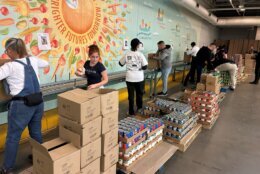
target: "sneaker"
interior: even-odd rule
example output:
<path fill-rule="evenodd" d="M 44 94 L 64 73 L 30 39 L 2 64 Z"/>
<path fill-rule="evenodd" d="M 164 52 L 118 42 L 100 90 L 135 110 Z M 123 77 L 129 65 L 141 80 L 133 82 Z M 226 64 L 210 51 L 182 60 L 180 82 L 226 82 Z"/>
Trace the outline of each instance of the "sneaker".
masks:
<path fill-rule="evenodd" d="M 127 116 L 132 117 L 136 116 L 134 115 L 136 114 L 131 114 L 127 113 Z"/>
<path fill-rule="evenodd" d="M 11 169 L 7 170 L 3 167 L 1 167 L 0 170 L 0 174 L 13 174 L 13 172 L 11 172 Z"/>
<path fill-rule="evenodd" d="M 232 91 L 236 90 L 234 89 L 236 88 L 230 87 L 228 88 Z"/>
<path fill-rule="evenodd" d="M 166 93 L 161 92 L 156 95 L 161 96 L 167 96 L 168 95 L 166 91 Z"/>
<path fill-rule="evenodd" d="M 259 84 L 257 82 L 253 81 L 254 82 L 250 82 L 250 84 Z"/>
<path fill-rule="evenodd" d="M 28 159 L 32 164 L 33 162 L 33 155 L 31 154 L 29 156 L 28 154 Z"/>
<path fill-rule="evenodd" d="M 141 108 L 142 109 L 137 109 L 136 114 L 143 115 L 143 109 Z"/>

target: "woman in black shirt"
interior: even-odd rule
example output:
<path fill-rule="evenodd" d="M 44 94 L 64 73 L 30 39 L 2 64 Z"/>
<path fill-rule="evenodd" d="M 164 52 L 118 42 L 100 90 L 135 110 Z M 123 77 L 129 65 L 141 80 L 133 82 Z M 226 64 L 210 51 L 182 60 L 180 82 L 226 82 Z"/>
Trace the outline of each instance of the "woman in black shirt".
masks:
<path fill-rule="evenodd" d="M 105 66 L 101 63 L 99 61 L 100 57 L 100 53 L 99 49 L 96 45 L 92 45 L 90 46 L 89 47 L 89 60 L 85 62 L 84 67 L 85 73 L 82 69 L 78 69 L 76 73 L 77 76 L 87 78 L 87 83 L 88 89 L 92 89 L 99 88 L 108 83 L 108 77 L 107 72 Z"/>

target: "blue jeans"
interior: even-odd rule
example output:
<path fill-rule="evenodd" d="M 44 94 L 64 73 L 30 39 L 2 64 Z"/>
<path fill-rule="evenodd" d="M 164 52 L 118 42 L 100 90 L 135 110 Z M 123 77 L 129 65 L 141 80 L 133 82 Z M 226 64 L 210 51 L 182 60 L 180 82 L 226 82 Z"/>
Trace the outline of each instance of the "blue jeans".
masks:
<path fill-rule="evenodd" d="M 168 83 L 168 78 L 171 72 L 172 68 L 172 67 L 168 68 L 163 68 L 161 71 L 162 74 L 163 88 L 162 92 L 165 93 L 167 92 L 168 88 L 167 89 Z"/>
<path fill-rule="evenodd" d="M 4 161 L 4 165 L 3 165 L 5 169 L 12 169 L 14 166 L 18 149 L 19 143 L 21 136 L 22 133 L 27 126 L 28 126 L 30 137 L 36 140 L 37 142 L 42 143 L 41 125 L 41 121 L 43 114 L 44 109 L 44 105 L 42 102 L 40 105 L 34 106 L 29 107 L 24 104 L 24 101 L 17 100 L 15 101 L 11 101 L 9 108 L 8 115 L 8 130 L 6 140 L 5 154 Z"/>

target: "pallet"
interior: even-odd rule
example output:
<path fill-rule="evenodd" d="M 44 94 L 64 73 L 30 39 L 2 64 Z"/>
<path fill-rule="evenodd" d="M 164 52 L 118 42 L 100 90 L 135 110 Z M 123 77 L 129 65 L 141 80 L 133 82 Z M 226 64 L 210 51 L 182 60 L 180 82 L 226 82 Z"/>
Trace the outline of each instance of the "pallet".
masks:
<path fill-rule="evenodd" d="M 196 138 L 198 136 L 202 129 L 202 125 L 201 124 L 197 124 L 188 134 L 184 137 L 183 138 L 180 142 L 181 143 L 176 143 L 176 141 L 170 138 L 167 138 L 166 136 L 165 140 L 173 144 L 178 147 L 178 150 L 182 152 L 184 152 L 189 148 L 192 143 Z"/>
<path fill-rule="evenodd" d="M 211 130 L 213 126 L 214 126 L 216 122 L 219 117 L 218 115 L 216 118 L 215 116 L 215 118 L 209 125 L 203 124 L 202 125 L 203 128 L 209 130 Z"/>
<path fill-rule="evenodd" d="M 179 148 L 167 142 L 163 141 L 157 145 L 152 149 L 144 156 L 139 160 L 135 163 L 129 167 L 128 166 L 128 171 L 123 170 L 119 168 L 122 172 L 126 173 L 143 174 L 150 174 L 155 173 L 173 156 L 176 151 Z"/>
<path fill-rule="evenodd" d="M 20 174 L 33 174 L 33 167 L 31 167 L 19 173 Z"/>

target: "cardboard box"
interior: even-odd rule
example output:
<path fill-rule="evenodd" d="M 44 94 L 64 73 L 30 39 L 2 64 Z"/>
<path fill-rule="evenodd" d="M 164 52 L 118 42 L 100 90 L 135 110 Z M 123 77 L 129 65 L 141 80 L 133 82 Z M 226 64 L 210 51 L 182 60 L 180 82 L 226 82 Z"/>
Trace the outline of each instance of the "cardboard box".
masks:
<path fill-rule="evenodd" d="M 102 155 L 101 162 L 101 172 L 105 172 L 107 170 L 112 166 L 116 164 L 118 162 L 119 152 L 119 145 L 116 146 L 103 156 Z"/>
<path fill-rule="evenodd" d="M 157 55 L 154 53 L 149 53 L 148 56 L 148 69 L 153 70 L 160 68 L 160 61 L 155 59 L 153 59 L 154 55 Z"/>
<path fill-rule="evenodd" d="M 100 116 L 100 97 L 99 95 L 94 93 L 90 93 L 85 90 L 80 89 L 76 89 L 58 95 L 58 110 L 59 114 L 69 119 L 77 122 L 81 124 L 87 123 L 88 122 L 94 119 L 99 116 Z"/>
<path fill-rule="evenodd" d="M 88 93 L 92 93 L 100 95 L 101 99 L 101 115 L 103 115 L 119 110 L 119 92 L 117 90 L 111 89 L 96 89 L 92 90 L 89 90 Z"/>
<path fill-rule="evenodd" d="M 200 83 L 205 84 L 206 84 L 206 82 L 208 74 L 203 73 L 201 76 L 201 80 Z"/>
<path fill-rule="evenodd" d="M 191 63 L 192 59 L 192 56 L 191 55 L 187 55 L 186 51 L 185 53 L 184 51 L 184 62 L 187 63 Z"/>
<path fill-rule="evenodd" d="M 11 99 L 11 95 L 7 94 L 7 93 L 4 87 L 3 81 L 0 81 L 0 101 L 6 101 L 10 99 Z M 11 59 L 0 59 L 0 66 L 4 65 L 6 63 L 11 61 Z"/>
<path fill-rule="evenodd" d="M 217 76 L 207 75 L 206 82 L 207 87 L 208 85 L 212 86 L 213 84 L 213 86 L 218 84 L 219 80 L 219 77 Z"/>
<path fill-rule="evenodd" d="M 254 54 L 245 54 L 245 59 L 247 60 L 248 59 L 252 59 L 253 55 Z"/>
<path fill-rule="evenodd" d="M 82 169 L 80 173 L 83 174 L 100 174 L 100 158 L 97 159 L 90 164 L 84 168 Z"/>
<path fill-rule="evenodd" d="M 197 83 L 197 85 L 196 90 L 199 91 L 205 91 L 206 89 L 206 85 L 202 83 Z"/>
<path fill-rule="evenodd" d="M 120 111 L 116 111 L 108 114 L 103 115 L 102 124 L 102 134 L 104 134 L 110 131 L 111 130 L 112 130 L 118 126 L 118 119 L 119 115 L 118 112 Z"/>
<path fill-rule="evenodd" d="M 98 138 L 98 139 L 91 143 L 81 148 L 81 168 L 84 168 L 85 167 L 92 162 L 98 158 L 102 157 L 101 156 L 101 138 Z"/>
<path fill-rule="evenodd" d="M 99 117 L 94 120 L 83 125 L 77 124 L 77 123 L 67 119 L 63 117 L 60 117 L 59 134 L 61 138 L 72 143 L 77 147 L 79 148 L 84 146 L 97 139 L 101 136 L 101 117 Z"/>
<path fill-rule="evenodd" d="M 206 91 L 210 91 L 216 93 L 214 94 L 219 94 L 220 93 L 221 85 L 219 84 L 215 85 L 206 85 Z"/>
<path fill-rule="evenodd" d="M 103 135 L 102 136 L 102 154 L 106 154 L 107 153 L 118 144 L 118 127 L 116 127 L 116 128 Z"/>
<path fill-rule="evenodd" d="M 68 173 L 75 174 L 80 172 L 80 150 L 75 147 L 71 144 L 68 144 L 64 141 L 59 138 L 52 140 L 45 143 L 41 144 L 32 139 L 30 141 L 33 148 L 32 147 L 33 155 L 33 170 L 35 174 L 61 174 Z"/>
<path fill-rule="evenodd" d="M 101 174 L 116 174 L 116 168 L 117 170 L 116 165 L 113 166 L 109 168 L 109 169 L 104 172 L 101 172 Z"/>

